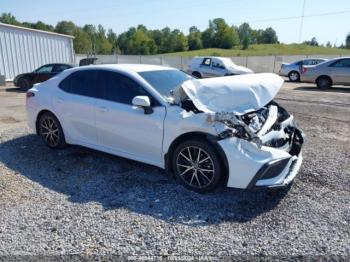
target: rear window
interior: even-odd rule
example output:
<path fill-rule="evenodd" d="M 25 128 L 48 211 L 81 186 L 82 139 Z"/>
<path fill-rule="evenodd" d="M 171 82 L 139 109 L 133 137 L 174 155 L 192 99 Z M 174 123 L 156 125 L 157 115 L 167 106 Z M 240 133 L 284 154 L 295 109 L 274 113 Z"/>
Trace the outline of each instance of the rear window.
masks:
<path fill-rule="evenodd" d="M 78 71 L 73 73 L 68 76 L 59 84 L 59 88 L 67 92 L 74 94 L 91 97 L 99 97 L 101 92 L 100 93 L 96 84 L 98 71 L 94 70 L 81 70 L 83 71 Z"/>

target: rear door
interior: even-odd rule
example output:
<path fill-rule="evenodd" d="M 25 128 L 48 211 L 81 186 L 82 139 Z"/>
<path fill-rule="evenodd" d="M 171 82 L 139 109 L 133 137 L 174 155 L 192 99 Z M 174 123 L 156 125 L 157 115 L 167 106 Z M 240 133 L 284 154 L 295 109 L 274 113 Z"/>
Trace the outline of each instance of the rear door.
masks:
<path fill-rule="evenodd" d="M 58 92 L 53 99 L 53 106 L 58 115 L 64 129 L 64 134 L 69 136 L 69 139 L 74 140 L 74 143 L 86 145 L 97 145 L 97 138 L 94 115 L 94 108 L 99 91 L 96 84 L 97 72 L 96 70 L 81 70 L 71 74 L 60 83 Z"/>
<path fill-rule="evenodd" d="M 340 59 L 333 63 L 329 66 L 330 74 L 334 84 L 342 84 L 349 85 L 350 83 L 350 58 L 343 58 L 345 59 Z"/>
<path fill-rule="evenodd" d="M 115 72 L 104 70 L 99 71 L 99 84 L 103 91 L 102 99 L 97 102 L 95 107 L 96 123 L 99 144 L 110 151 L 112 151 L 119 155 L 138 160 L 152 164 L 156 164 L 162 162 L 162 151 L 163 129 L 164 120 L 166 112 L 165 107 L 160 105 L 141 85 L 127 76 Z M 149 114 L 145 114 L 143 109 L 132 105 L 132 99 L 138 95 L 149 96 L 152 104 L 153 113 Z"/>

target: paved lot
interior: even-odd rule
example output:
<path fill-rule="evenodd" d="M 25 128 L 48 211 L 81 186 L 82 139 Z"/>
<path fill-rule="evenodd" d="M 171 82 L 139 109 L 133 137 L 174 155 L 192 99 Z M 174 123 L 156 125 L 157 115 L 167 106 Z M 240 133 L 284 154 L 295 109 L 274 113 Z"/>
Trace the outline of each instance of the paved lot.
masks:
<path fill-rule="evenodd" d="M 261 192 L 255 193 L 223 188 L 209 194 L 202 195 L 187 191 L 157 168 L 117 157 L 77 147 L 71 147 L 62 151 L 53 151 L 45 147 L 38 138 L 25 126 L 24 93 L 10 86 L 0 87 L 0 255 L 47 254 L 110 254 L 123 255 L 142 254 L 167 256 L 172 254 L 191 255 L 222 255 L 287 256 L 291 255 L 308 257 L 318 255 L 325 260 L 330 255 L 338 255 L 345 260 L 350 253 L 350 88 L 339 87 L 326 91 L 320 91 L 311 85 L 286 83 L 276 100 L 293 113 L 307 136 L 304 152 L 304 164 L 291 189 L 275 194 Z"/>

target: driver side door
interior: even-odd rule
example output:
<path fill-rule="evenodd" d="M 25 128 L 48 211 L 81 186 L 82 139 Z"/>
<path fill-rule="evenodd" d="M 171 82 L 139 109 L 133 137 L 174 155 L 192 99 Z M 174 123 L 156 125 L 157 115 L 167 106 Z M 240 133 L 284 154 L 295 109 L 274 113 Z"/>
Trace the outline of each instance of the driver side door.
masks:
<path fill-rule="evenodd" d="M 127 76 L 112 71 L 100 70 L 98 78 L 100 84 L 101 98 L 95 103 L 95 121 L 99 145 L 105 150 L 125 157 L 160 166 L 163 161 L 162 148 L 163 132 L 163 128 L 166 111 L 165 107 L 153 98 L 148 93 L 142 86 L 132 79 Z M 145 114 L 144 109 L 132 105 L 132 99 L 136 96 L 150 96 L 153 112 L 150 114 Z"/>

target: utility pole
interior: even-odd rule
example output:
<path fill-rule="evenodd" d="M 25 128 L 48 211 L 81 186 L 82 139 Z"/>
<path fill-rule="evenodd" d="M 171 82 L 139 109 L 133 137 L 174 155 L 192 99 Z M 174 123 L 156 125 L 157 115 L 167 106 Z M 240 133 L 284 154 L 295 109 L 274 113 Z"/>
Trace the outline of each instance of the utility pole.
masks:
<path fill-rule="evenodd" d="M 299 34 L 299 43 L 301 43 L 302 39 L 302 32 L 304 19 L 304 15 L 306 0 L 303 0 L 302 12 L 301 17 L 300 27 Z"/>

